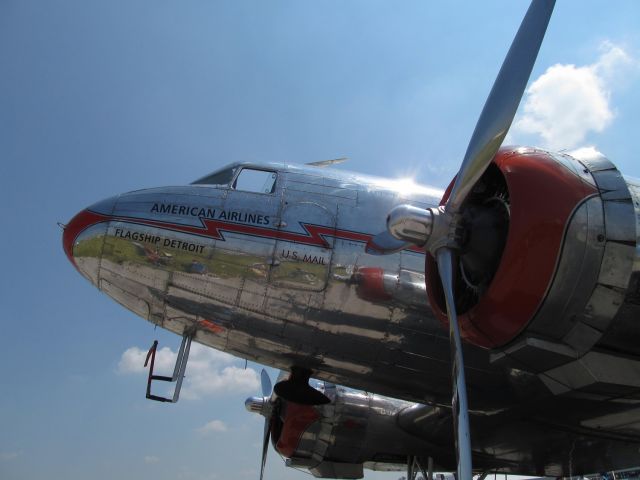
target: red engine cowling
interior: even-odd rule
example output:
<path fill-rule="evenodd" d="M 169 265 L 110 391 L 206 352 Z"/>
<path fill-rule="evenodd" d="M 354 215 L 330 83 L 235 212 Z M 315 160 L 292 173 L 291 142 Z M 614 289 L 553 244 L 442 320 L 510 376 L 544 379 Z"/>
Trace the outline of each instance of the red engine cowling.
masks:
<path fill-rule="evenodd" d="M 507 224 L 504 237 L 494 240 L 496 265 L 487 281 L 473 284 L 463 262 L 468 244 L 482 240 L 464 237 L 455 284 L 462 338 L 468 342 L 485 348 L 498 349 L 510 348 L 516 343 L 524 343 L 525 358 L 541 348 L 561 357 L 575 358 L 589 350 L 602 336 L 623 300 L 630 281 L 636 245 L 635 216 L 632 196 L 625 181 L 612 163 L 594 151 L 579 158 L 526 148 L 503 148 L 463 206 L 462 215 L 467 215 L 471 232 L 476 214 L 496 199 L 503 202 Z M 427 291 L 432 308 L 443 324 L 448 325 L 443 295 L 435 261 L 429 254 L 426 263 Z M 550 355 L 538 369 L 542 370 L 563 362 L 552 360 Z M 602 301 L 608 306 L 603 314 Z M 451 185 L 442 201 L 447 198 Z"/>
<path fill-rule="evenodd" d="M 317 387 L 332 400 L 329 404 L 316 406 L 300 405 L 280 399 L 277 415 L 273 419 L 272 440 L 275 448 L 286 458 L 288 466 L 306 468 L 315 476 L 321 478 L 363 478 L 363 468 L 377 469 L 384 465 L 384 469 L 405 470 L 407 455 L 424 455 L 431 447 L 423 440 L 404 431 L 397 423 L 397 415 L 412 403 L 348 389 L 324 382 L 319 382 Z"/>

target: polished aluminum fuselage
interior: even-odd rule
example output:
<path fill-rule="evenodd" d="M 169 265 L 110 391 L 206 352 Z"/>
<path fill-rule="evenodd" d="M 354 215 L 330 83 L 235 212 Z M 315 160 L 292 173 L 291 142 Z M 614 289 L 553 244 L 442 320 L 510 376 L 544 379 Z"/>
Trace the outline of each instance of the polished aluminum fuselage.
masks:
<path fill-rule="evenodd" d="M 309 368 L 318 379 L 423 404 L 397 418 L 402 429 L 440 446 L 452 445 L 449 413 L 451 394 L 449 337 L 429 307 L 425 285 L 425 254 L 413 247 L 388 256 L 369 255 L 364 248 L 371 237 L 385 230 L 385 214 L 400 203 L 432 208 L 439 203 L 443 192 L 411 184 L 330 170 L 269 164 L 233 164 L 211 178 L 227 178 L 224 184 L 200 184 L 135 191 L 99 202 L 77 216 L 65 231 L 67 253 L 80 272 L 100 289 L 134 313 L 179 335 L 192 334 L 196 342 L 284 370 L 296 365 Z M 604 465 L 631 466 L 636 461 L 640 438 L 634 393 L 639 383 L 632 373 L 640 367 L 640 331 L 635 325 L 640 307 L 640 241 L 640 191 L 637 183 L 594 163 L 588 170 L 566 155 L 563 162 L 600 188 L 598 196 L 587 199 L 571 218 L 557 262 L 557 271 L 537 315 L 530 323 L 539 338 L 560 320 L 573 328 L 564 341 L 578 340 L 585 350 L 568 359 L 535 353 L 541 344 L 523 335 L 523 352 L 536 364 L 541 359 L 565 363 L 538 371 L 503 362 L 497 354 L 518 360 L 508 346 L 498 353 L 465 343 L 464 350 L 475 451 L 486 455 L 473 464 L 499 467 L 508 472 L 559 474 L 568 471 L 563 459 L 553 453 L 570 451 L 571 442 L 580 446 L 573 465 L 587 472 Z M 234 180 L 243 169 L 267 172 L 276 180 L 271 188 L 242 190 Z M 585 329 L 573 318 L 601 318 L 609 320 L 598 337 L 581 334 Z M 585 282 L 587 273 L 602 283 L 609 296 L 600 298 L 597 284 L 575 289 L 575 277 Z M 559 318 L 554 312 L 568 300 L 575 313 Z M 606 361 L 599 373 L 579 357 Z M 623 426 L 607 423 L 609 418 L 622 418 Z M 564 389 L 554 387 L 561 378 Z"/>
<path fill-rule="evenodd" d="M 254 168 L 273 170 L 278 176 L 273 194 L 242 191 L 226 186 L 195 185 L 134 191 L 95 205 L 89 209 L 110 219 L 83 232 L 74 246 L 76 264 L 103 291 L 135 313 L 177 334 L 195 326 L 197 342 L 281 369 L 300 364 L 312 367 L 319 378 L 360 388 L 422 401 L 442 395 L 448 398 L 448 337 L 428 306 L 425 292 L 424 253 L 410 249 L 384 257 L 365 254 L 366 240 L 384 229 L 385 213 L 398 204 L 410 202 L 425 207 L 437 205 L 443 192 L 404 182 L 396 182 L 322 169 L 260 164 Z"/>

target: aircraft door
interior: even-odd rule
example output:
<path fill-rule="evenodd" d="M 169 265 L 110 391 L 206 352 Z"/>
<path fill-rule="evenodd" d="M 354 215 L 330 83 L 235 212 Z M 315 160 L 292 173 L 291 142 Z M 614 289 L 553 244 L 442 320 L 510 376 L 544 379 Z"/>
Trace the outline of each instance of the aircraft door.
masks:
<path fill-rule="evenodd" d="M 299 202 L 285 205 L 282 212 L 270 281 L 273 287 L 320 292 L 326 288 L 329 274 L 333 250 L 336 219 L 335 214 L 326 207 L 314 202 Z"/>

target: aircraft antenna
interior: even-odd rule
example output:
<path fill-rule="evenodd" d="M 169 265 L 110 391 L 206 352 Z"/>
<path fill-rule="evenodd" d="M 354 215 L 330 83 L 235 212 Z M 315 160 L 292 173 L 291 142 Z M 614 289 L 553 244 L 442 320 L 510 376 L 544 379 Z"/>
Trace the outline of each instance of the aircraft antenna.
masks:
<path fill-rule="evenodd" d="M 350 158 L 346 157 L 341 157 L 336 159 L 324 160 L 318 161 L 305 163 L 305 165 L 317 167 L 319 168 L 323 168 L 337 164 L 339 164 L 345 162 Z"/>

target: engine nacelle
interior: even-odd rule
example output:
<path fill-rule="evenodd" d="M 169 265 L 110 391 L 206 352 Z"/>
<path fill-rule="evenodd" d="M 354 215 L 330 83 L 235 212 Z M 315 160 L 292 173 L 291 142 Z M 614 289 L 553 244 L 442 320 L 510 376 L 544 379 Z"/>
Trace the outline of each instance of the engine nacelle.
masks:
<path fill-rule="evenodd" d="M 555 154 L 533 149 L 505 149 L 500 150 L 490 168 L 469 196 L 462 209 L 472 233 L 463 240 L 455 287 L 462 335 L 466 341 L 492 350 L 492 361 L 540 375 L 541 380 L 556 394 L 582 389 L 608 395 L 630 386 L 628 378 L 638 377 L 627 370 L 639 366 L 616 360 L 618 355 L 637 357 L 640 353 L 639 333 L 635 323 L 640 313 L 640 297 L 638 289 L 637 216 L 640 188 L 624 178 L 611 162 L 591 148 L 568 154 Z M 427 289 L 433 310 L 446 325 L 447 319 L 436 265 L 432 258 L 427 258 Z M 472 227 L 484 214 L 494 236 L 488 244 Z M 495 219 L 506 218 L 506 226 Z"/>
<path fill-rule="evenodd" d="M 429 454 L 431 447 L 428 443 L 402 429 L 398 424 L 398 414 L 412 404 L 407 402 L 359 391 L 355 391 L 324 382 L 318 382 L 317 388 L 325 393 L 332 400 L 329 404 L 317 406 L 300 405 L 284 401 L 273 427 L 272 441 L 277 451 L 287 458 L 287 466 L 307 468 L 314 476 L 321 478 L 363 478 L 363 468 L 378 470 L 406 470 L 407 455 L 425 456 Z"/>

